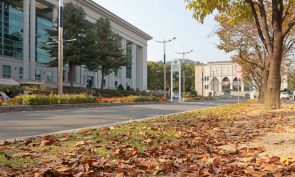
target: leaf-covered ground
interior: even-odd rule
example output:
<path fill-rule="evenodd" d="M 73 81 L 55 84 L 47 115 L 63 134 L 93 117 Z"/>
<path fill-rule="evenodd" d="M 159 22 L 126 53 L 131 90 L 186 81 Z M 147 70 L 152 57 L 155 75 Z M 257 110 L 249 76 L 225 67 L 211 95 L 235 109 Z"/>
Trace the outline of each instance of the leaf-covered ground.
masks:
<path fill-rule="evenodd" d="M 286 152 L 294 147 L 295 107 L 291 105 L 283 105 L 283 109 L 269 112 L 264 110 L 262 104 L 246 103 L 225 106 L 165 117 L 142 121 L 131 121 L 127 124 L 95 129 L 85 129 L 75 134 L 65 134 L 53 136 L 40 137 L 27 139 L 23 141 L 5 142 L 0 145 L 0 176 L 73 176 L 77 177 L 86 176 L 106 176 L 111 177 L 138 176 L 178 176 L 182 177 L 193 176 L 275 176 L 295 176 L 295 154 Z M 286 149 L 278 152 L 274 151 L 276 147 Z"/>

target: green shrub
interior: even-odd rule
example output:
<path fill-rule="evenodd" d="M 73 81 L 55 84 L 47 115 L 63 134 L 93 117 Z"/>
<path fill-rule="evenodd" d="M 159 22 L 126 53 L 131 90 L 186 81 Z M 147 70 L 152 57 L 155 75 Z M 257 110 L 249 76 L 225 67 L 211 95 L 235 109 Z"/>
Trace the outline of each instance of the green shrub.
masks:
<path fill-rule="evenodd" d="M 127 85 L 126 90 L 131 90 L 130 86 L 128 86 Z"/>
<path fill-rule="evenodd" d="M 124 86 L 123 88 L 122 84 L 120 84 L 117 89 L 118 90 L 124 90 Z"/>

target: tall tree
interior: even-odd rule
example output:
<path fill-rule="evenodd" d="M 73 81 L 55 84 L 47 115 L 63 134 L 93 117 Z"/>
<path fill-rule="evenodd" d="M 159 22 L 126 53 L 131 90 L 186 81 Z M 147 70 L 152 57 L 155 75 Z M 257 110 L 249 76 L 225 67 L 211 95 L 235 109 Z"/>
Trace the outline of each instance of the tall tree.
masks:
<path fill-rule="evenodd" d="M 234 53 L 232 56 L 232 61 L 237 63 L 243 66 L 244 77 L 243 78 L 246 82 L 255 87 L 259 92 L 259 102 L 263 104 L 265 99 L 264 97 L 266 92 L 265 91 L 267 87 L 269 71 L 269 60 L 270 58 L 266 49 L 258 35 L 258 32 L 255 23 L 244 20 L 242 24 L 236 25 L 230 25 L 229 21 L 231 18 L 231 13 L 230 9 L 226 9 L 229 15 L 227 17 L 223 17 L 223 21 L 219 21 L 218 20 L 219 24 L 213 34 L 217 34 L 220 39 L 220 44 L 217 45 L 218 48 L 227 52 L 234 51 Z M 286 68 L 286 65 L 290 63 L 290 54 L 292 54 L 294 50 L 294 31 L 291 31 L 285 39 L 283 43 L 283 51 L 282 66 Z M 284 75 L 285 69 L 281 69 L 281 75 Z M 269 29 L 273 28 L 270 25 Z M 218 15 L 216 19 L 218 19 Z"/>
<path fill-rule="evenodd" d="M 99 52 L 96 57 L 92 58 L 89 58 L 88 62 L 86 62 L 86 67 L 91 70 L 101 70 L 102 72 L 101 89 L 103 89 L 103 83 L 105 75 L 108 75 L 112 73 L 115 69 L 119 69 L 123 66 L 127 66 L 132 64 L 132 57 L 133 56 L 124 54 L 125 49 L 121 47 L 120 37 L 119 34 L 113 31 L 109 20 L 101 17 L 101 18 L 97 20 L 94 26 L 94 29 L 97 34 L 98 37 L 98 41 L 95 46 L 95 51 L 99 51 Z"/>
<path fill-rule="evenodd" d="M 258 35 L 268 54 L 270 63 L 269 66 L 269 73 L 265 106 L 268 109 L 277 109 L 281 107 L 280 96 L 280 88 L 281 80 L 280 73 L 283 54 L 283 42 L 295 25 L 295 13 L 293 13 L 295 9 L 295 4 L 294 0 L 253 0 L 223 0 L 219 1 L 205 0 L 183 0 L 188 3 L 187 8 L 193 11 L 193 17 L 202 22 L 203 23 L 204 19 L 207 15 L 212 14 L 214 10 L 217 10 L 219 14 L 219 20 L 222 21 L 224 16 L 228 16 L 226 9 L 230 8 L 232 13 L 229 23 L 233 25 L 240 25 L 245 20 L 255 23 Z"/>
<path fill-rule="evenodd" d="M 161 82 L 159 78 L 160 73 L 164 73 L 161 70 L 160 66 L 159 64 L 154 62 L 148 61 L 147 64 L 147 85 L 149 90 L 154 90 L 159 88 Z"/>
<path fill-rule="evenodd" d="M 97 36 L 91 29 L 91 24 L 85 19 L 86 15 L 85 10 L 80 6 L 71 2 L 65 4 L 63 14 L 63 24 L 64 30 L 66 35 L 65 35 L 63 40 L 72 39 L 77 39 L 73 42 L 65 42 L 63 52 L 63 63 L 68 64 L 69 68 L 69 77 L 71 89 L 73 88 L 73 70 L 74 66 L 78 66 L 86 64 L 85 62 L 92 58 L 95 51 L 96 41 L 98 41 Z M 57 45 L 53 45 L 49 46 L 45 44 L 42 48 L 48 51 L 52 58 L 56 58 L 47 64 L 52 67 L 58 67 L 58 50 Z M 52 42 L 54 38 L 57 39 L 58 33 L 58 27 L 55 25 L 53 30 L 50 29 L 46 30 L 47 34 L 52 37 L 48 42 Z M 58 19 L 56 19 L 56 24 L 58 24 Z"/>

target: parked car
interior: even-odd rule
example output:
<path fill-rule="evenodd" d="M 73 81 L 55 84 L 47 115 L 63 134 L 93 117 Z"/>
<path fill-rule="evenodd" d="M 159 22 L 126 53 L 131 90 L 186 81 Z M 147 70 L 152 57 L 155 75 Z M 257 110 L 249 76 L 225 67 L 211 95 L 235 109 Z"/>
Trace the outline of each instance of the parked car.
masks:
<path fill-rule="evenodd" d="M 280 97 L 280 99 L 285 99 L 289 100 L 289 94 L 286 92 L 281 92 Z"/>
<path fill-rule="evenodd" d="M 248 97 L 250 98 L 250 94 L 248 93 L 247 93 L 245 94 L 245 98 L 249 98 Z"/>
<path fill-rule="evenodd" d="M 173 99 L 179 99 L 179 94 L 174 94 Z M 180 96 L 180 98 L 181 98 L 181 97 Z"/>

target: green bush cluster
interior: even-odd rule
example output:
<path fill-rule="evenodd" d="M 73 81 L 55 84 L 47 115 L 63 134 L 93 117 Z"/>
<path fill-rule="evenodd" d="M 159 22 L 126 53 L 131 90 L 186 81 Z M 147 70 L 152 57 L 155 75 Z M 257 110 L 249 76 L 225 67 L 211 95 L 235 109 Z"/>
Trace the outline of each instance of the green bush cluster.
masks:
<path fill-rule="evenodd" d="M 117 88 L 117 90 L 125 90 L 123 86 L 122 85 L 121 83 Z"/>
<path fill-rule="evenodd" d="M 96 97 L 94 96 L 88 96 L 85 94 L 71 95 L 67 95 L 67 94 L 62 96 L 56 95 L 51 95 L 47 96 L 43 95 L 23 95 L 15 97 L 7 101 L 8 106 L 9 105 L 13 104 L 20 105 L 40 105 L 59 104 L 70 104 L 89 103 L 93 103 L 96 101 Z"/>
<path fill-rule="evenodd" d="M 153 101 L 160 101 L 160 98 L 158 97 L 153 96 L 151 97 L 147 97 L 133 96 L 128 97 L 131 99 L 131 102 L 138 102 Z"/>

